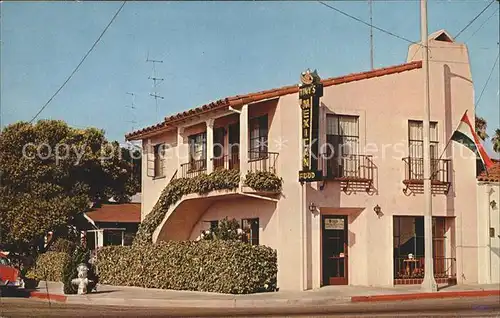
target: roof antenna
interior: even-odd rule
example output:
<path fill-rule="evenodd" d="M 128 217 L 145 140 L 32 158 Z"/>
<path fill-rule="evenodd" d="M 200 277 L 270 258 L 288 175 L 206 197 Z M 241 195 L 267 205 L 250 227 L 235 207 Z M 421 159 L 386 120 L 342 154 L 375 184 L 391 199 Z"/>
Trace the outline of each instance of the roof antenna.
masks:
<path fill-rule="evenodd" d="M 370 25 L 370 62 L 371 70 L 374 70 L 374 61 L 373 42 L 373 25 L 372 20 L 373 22 L 372 15 L 372 0 L 368 0 L 369 2 L 369 7 Z"/>
<path fill-rule="evenodd" d="M 124 106 L 131 109 L 131 120 L 127 121 L 127 122 L 131 123 L 131 131 L 134 131 L 135 127 L 136 123 L 137 125 L 135 110 L 136 110 L 135 103 L 135 94 L 132 92 L 127 92 L 125 93 L 132 96 L 132 103 L 129 105 Z"/>
<path fill-rule="evenodd" d="M 159 85 L 165 79 L 157 77 L 156 70 L 156 63 L 164 63 L 162 62 L 164 61 L 160 60 L 149 59 L 149 50 L 146 61 L 152 63 L 152 75 L 148 78 L 153 81 L 152 90 L 154 91 L 148 95 L 152 96 L 155 100 L 156 112 L 156 121 L 159 121 L 159 111 L 158 100 L 160 99 L 164 100 L 164 97 L 160 95 L 157 91 L 158 84 Z"/>

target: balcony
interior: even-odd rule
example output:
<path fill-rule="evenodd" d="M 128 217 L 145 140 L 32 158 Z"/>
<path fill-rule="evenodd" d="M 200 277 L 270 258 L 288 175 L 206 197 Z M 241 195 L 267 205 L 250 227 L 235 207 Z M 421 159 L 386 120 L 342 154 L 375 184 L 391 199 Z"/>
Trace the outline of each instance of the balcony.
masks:
<path fill-rule="evenodd" d="M 261 171 L 270 172 L 276 174 L 277 161 L 279 154 L 275 152 L 261 151 L 249 151 L 248 170 L 253 172 L 257 171 Z"/>
<path fill-rule="evenodd" d="M 197 176 L 203 173 L 206 173 L 207 168 L 206 163 L 206 159 L 202 159 L 198 160 L 193 160 L 187 163 L 181 164 L 180 170 L 181 172 L 181 178 L 192 178 Z"/>
<path fill-rule="evenodd" d="M 372 156 L 368 155 L 344 155 L 344 156 L 329 158 L 325 159 L 327 175 L 325 179 L 336 181 L 340 181 L 343 192 L 348 192 L 350 189 L 355 190 L 362 189 L 369 193 L 373 188 L 374 174 L 375 166 L 372 159 Z"/>
<path fill-rule="evenodd" d="M 406 196 L 412 193 L 423 193 L 424 173 L 423 174 L 424 166 L 423 158 L 406 157 L 402 159 L 405 164 L 405 176 L 403 183 L 406 187 L 403 191 Z M 431 181 L 432 193 L 442 193 L 447 194 L 451 185 L 451 178 L 450 174 L 451 170 L 451 159 L 431 159 Z"/>
<path fill-rule="evenodd" d="M 272 152 L 254 152 L 249 152 L 248 169 L 250 171 L 262 171 L 271 172 L 276 174 L 277 170 L 277 160 L 280 153 Z M 240 170 L 240 159 L 239 153 L 233 153 L 228 155 L 220 156 L 216 158 L 212 158 L 209 163 L 213 165 L 213 171 L 220 169 L 235 170 Z M 187 163 L 181 164 L 180 171 L 180 178 L 193 178 L 203 173 L 207 173 L 207 163 L 205 159 L 201 159 L 199 160 L 193 160 Z"/>

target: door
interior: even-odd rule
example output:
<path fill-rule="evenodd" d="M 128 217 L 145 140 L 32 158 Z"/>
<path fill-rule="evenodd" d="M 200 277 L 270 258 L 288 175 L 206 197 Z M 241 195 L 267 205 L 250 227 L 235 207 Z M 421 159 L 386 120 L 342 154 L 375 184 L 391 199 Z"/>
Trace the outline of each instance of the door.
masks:
<path fill-rule="evenodd" d="M 322 285 L 348 285 L 348 274 L 347 221 L 347 216 L 327 215 L 322 215 L 322 281 Z"/>
<path fill-rule="evenodd" d="M 219 128 L 214 129 L 213 134 L 213 166 L 214 170 L 220 168 L 225 168 L 224 151 L 224 150 L 225 128 L 221 127 Z"/>
<path fill-rule="evenodd" d="M 240 134 L 239 123 L 237 123 L 229 125 L 229 134 L 228 138 L 229 148 L 229 169 L 232 169 L 239 170 L 239 152 Z"/>

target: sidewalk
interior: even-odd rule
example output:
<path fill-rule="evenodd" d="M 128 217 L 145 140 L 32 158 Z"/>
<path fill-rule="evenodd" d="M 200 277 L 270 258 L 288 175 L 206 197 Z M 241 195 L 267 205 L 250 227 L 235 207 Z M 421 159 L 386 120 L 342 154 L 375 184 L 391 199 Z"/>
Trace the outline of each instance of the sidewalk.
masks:
<path fill-rule="evenodd" d="M 40 282 L 38 290 L 31 293 L 30 297 L 53 301 L 75 304 L 119 306 L 150 307 L 190 307 L 223 308 L 271 307 L 290 306 L 318 306 L 336 304 L 344 304 L 352 302 L 383 301 L 393 301 L 432 298 L 446 298 L 492 296 L 498 296 L 500 302 L 500 285 L 459 285 L 446 288 L 434 293 L 422 293 L 419 286 L 404 285 L 391 288 L 384 288 L 353 286 L 327 286 L 320 289 L 298 292 L 292 292 L 282 291 L 278 292 L 243 295 L 234 295 L 203 292 L 181 291 L 102 285 L 98 285 L 97 291 L 86 295 L 64 295 L 62 291 L 62 284 L 55 282 Z"/>

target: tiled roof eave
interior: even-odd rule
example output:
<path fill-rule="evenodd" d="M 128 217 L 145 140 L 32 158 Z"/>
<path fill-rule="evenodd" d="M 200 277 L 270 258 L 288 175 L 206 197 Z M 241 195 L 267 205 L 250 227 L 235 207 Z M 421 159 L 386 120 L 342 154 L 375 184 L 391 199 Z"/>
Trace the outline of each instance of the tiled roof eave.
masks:
<path fill-rule="evenodd" d="M 236 107 L 268 99 L 279 97 L 298 92 L 298 85 L 294 85 L 243 95 L 238 95 L 219 100 L 193 109 L 178 113 L 174 115 L 166 117 L 163 122 L 128 134 L 125 136 L 127 140 L 138 140 L 143 139 L 147 136 L 154 135 L 168 127 L 191 117 L 204 114 L 211 111 L 221 109 L 225 107 Z M 336 85 L 398 73 L 420 68 L 422 67 L 422 61 L 415 61 L 407 63 L 360 73 L 356 73 L 334 78 L 328 78 L 321 81 L 325 87 Z"/>

